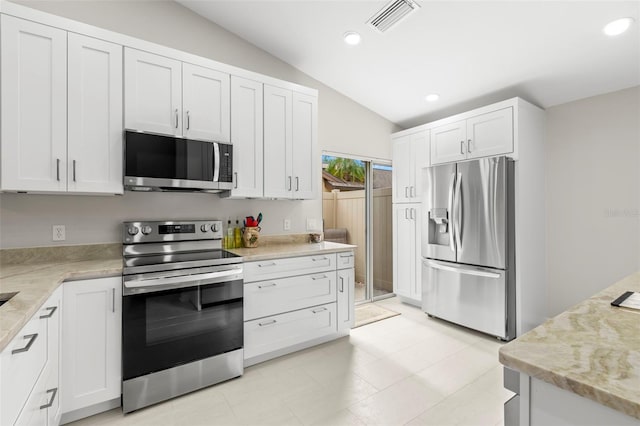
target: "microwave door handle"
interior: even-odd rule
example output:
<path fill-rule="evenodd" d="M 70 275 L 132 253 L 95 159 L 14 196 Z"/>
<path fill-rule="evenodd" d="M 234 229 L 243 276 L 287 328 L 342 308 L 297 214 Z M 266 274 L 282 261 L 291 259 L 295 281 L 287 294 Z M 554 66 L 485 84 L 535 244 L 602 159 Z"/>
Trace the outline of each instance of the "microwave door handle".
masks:
<path fill-rule="evenodd" d="M 220 153 L 219 144 L 215 142 L 213 143 L 214 147 L 214 167 L 213 180 L 214 182 L 218 182 L 219 180 L 220 164 Z"/>

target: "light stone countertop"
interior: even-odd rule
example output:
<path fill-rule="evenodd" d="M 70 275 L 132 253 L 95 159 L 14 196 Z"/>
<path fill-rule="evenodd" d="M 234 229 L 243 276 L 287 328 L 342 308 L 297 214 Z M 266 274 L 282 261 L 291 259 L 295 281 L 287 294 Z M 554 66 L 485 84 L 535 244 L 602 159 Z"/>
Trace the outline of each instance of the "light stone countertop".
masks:
<path fill-rule="evenodd" d="M 260 261 L 273 259 L 311 255 L 334 253 L 354 250 L 357 246 L 353 245 L 329 242 L 325 241 L 318 243 L 302 243 L 298 242 L 286 243 L 268 244 L 254 248 L 226 249 L 232 253 L 241 256 L 245 262 L 252 261 Z"/>
<path fill-rule="evenodd" d="M 640 419 L 640 311 L 614 307 L 609 304 L 626 291 L 640 292 L 640 271 L 624 279 L 571 308 L 504 346 L 499 351 L 500 362 L 506 366 L 634 417 Z"/>
<path fill-rule="evenodd" d="M 14 297 L 0 307 L 0 352 L 4 349 L 63 281 L 70 280 L 88 279 L 122 275 L 122 258 L 113 258 L 109 259 L 100 259 L 76 261 L 34 262 L 22 264 L 0 264 L 0 293 L 6 293 L 19 292 Z"/>

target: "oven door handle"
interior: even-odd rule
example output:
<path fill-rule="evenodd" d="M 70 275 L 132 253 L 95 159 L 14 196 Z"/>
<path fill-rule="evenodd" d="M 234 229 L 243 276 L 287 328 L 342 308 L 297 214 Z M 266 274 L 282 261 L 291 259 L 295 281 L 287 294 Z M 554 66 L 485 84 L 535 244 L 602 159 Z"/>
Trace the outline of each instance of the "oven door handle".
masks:
<path fill-rule="evenodd" d="M 207 273 L 182 275 L 174 277 L 161 277 L 141 279 L 124 280 L 124 295 L 136 294 L 160 291 L 171 289 L 198 286 L 227 281 L 231 279 L 242 279 L 243 268 L 235 268 L 226 270 Z"/>

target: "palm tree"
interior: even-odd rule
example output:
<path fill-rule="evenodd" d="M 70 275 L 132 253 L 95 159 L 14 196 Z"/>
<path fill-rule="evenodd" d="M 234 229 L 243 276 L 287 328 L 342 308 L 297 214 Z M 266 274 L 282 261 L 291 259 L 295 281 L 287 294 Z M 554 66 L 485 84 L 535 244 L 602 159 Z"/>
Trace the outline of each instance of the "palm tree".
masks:
<path fill-rule="evenodd" d="M 364 182 L 365 176 L 365 172 L 364 165 L 359 161 L 340 157 L 331 159 L 328 165 L 327 170 L 330 174 L 346 181 L 357 182 Z"/>

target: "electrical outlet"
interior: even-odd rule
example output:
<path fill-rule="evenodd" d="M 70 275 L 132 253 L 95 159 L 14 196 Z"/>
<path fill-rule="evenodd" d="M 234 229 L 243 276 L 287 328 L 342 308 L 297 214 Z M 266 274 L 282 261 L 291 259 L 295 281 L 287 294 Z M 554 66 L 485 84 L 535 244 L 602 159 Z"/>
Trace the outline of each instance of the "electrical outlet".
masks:
<path fill-rule="evenodd" d="M 291 223 L 290 219 L 284 219 L 283 228 L 285 231 L 289 231 L 291 228 Z"/>
<path fill-rule="evenodd" d="M 307 224 L 306 226 L 308 231 L 313 231 L 317 230 L 317 224 L 316 219 L 311 218 L 307 218 Z"/>
<path fill-rule="evenodd" d="M 53 225 L 52 230 L 52 237 L 53 241 L 64 241 L 66 238 L 66 229 L 64 225 Z"/>

